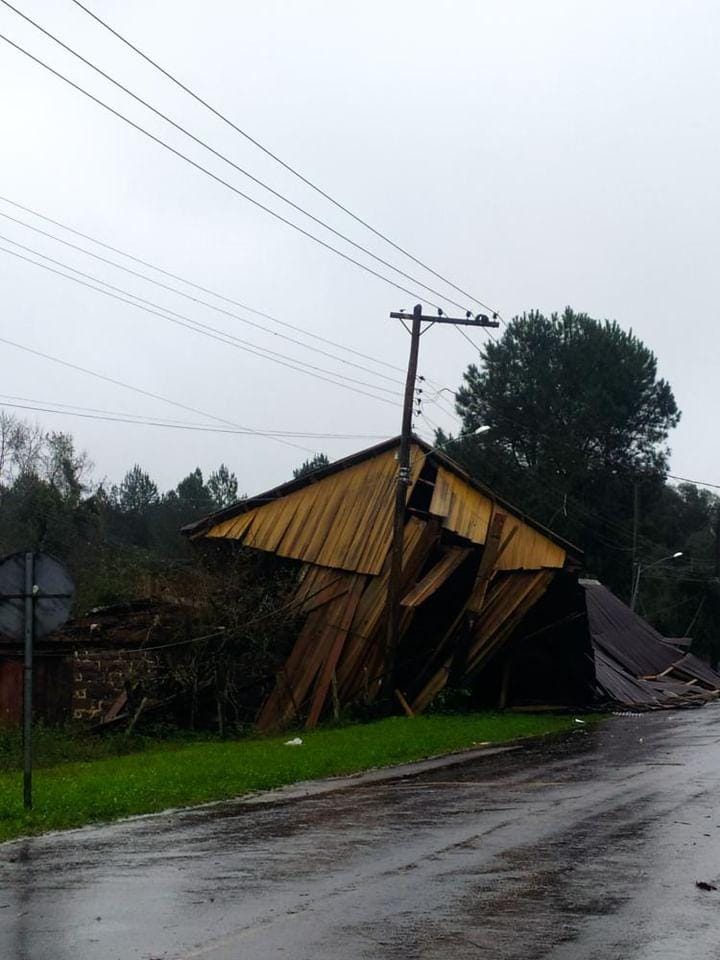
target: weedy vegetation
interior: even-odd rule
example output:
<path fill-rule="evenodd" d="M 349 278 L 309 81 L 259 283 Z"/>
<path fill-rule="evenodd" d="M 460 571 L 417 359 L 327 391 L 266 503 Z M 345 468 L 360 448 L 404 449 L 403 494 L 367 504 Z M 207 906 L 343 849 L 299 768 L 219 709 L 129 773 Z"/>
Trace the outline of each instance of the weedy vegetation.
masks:
<path fill-rule="evenodd" d="M 285 743 L 294 733 L 271 738 L 252 737 L 234 740 L 204 739 L 185 735 L 162 741 L 147 737 L 118 735 L 102 738 L 39 729 L 36 739 L 38 765 L 34 777 L 34 809 L 26 813 L 22 806 L 21 742 L 17 734 L 0 735 L 0 841 L 23 836 L 224 799 L 299 782 L 407 762 L 471 747 L 478 743 L 497 743 L 580 728 L 570 716 L 496 713 L 433 715 L 410 718 L 395 717 L 365 724 L 351 724 L 300 733 L 302 746 L 289 746 Z"/>

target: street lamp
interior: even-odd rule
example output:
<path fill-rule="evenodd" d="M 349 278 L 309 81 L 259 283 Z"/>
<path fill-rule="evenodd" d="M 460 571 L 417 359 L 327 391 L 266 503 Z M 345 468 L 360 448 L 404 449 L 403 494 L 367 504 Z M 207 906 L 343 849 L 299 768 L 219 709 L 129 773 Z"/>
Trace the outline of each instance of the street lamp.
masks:
<path fill-rule="evenodd" d="M 491 430 L 490 425 L 481 425 L 473 430 L 460 434 L 456 437 L 448 438 L 446 441 L 431 448 L 425 456 L 427 456 L 436 451 L 441 449 L 445 446 L 460 440 L 484 434 Z"/>
<path fill-rule="evenodd" d="M 436 451 L 441 451 L 444 447 L 457 441 L 484 434 L 491 430 L 490 425 L 483 425 L 467 432 L 462 433 L 455 437 L 450 437 L 442 443 L 434 446 L 424 453 L 420 459 L 424 461 L 428 457 Z M 395 460 L 399 460 L 399 455 L 396 451 Z"/>
<path fill-rule="evenodd" d="M 635 567 L 635 573 L 632 592 L 630 608 L 634 611 L 638 597 L 641 574 L 650 568 L 668 561 L 677 559 L 683 556 L 683 551 L 678 551 L 674 553 L 644 566 L 638 561 Z"/>

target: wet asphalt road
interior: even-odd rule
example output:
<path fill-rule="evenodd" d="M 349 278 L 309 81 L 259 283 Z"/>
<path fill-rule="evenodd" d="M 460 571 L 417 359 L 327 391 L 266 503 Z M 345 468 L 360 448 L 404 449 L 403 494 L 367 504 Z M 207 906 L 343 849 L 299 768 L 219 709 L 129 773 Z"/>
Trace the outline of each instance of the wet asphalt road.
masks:
<path fill-rule="evenodd" d="M 575 960 L 672 960 L 720 958 L 720 893 L 697 890 L 696 879 L 720 884 L 720 704 L 700 710 L 639 717 L 615 717 L 597 731 L 582 731 L 563 739 L 398 780 L 266 804 L 233 804 L 0 846 L 0 959 L 5 960 L 105 960 L 143 958 L 222 960 L 310 960 L 492 958 Z"/>

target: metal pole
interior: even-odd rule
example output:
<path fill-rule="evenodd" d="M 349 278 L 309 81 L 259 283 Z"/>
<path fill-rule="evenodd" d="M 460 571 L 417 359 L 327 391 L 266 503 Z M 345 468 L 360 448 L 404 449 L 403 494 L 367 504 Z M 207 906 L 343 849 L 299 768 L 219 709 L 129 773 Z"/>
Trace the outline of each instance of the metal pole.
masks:
<path fill-rule="evenodd" d="M 29 811 L 32 807 L 32 721 L 33 707 L 32 702 L 33 670 L 34 610 L 35 601 L 34 588 L 34 554 L 28 551 L 25 555 L 24 608 L 24 664 L 23 735 L 24 758 L 23 793 L 24 808 Z"/>
<path fill-rule="evenodd" d="M 421 328 L 422 306 L 418 304 L 414 307 L 411 332 L 411 346 L 405 388 L 396 490 L 390 572 L 388 588 L 388 620 L 385 665 L 385 683 L 388 691 L 392 691 L 394 684 L 394 674 L 399 635 L 401 614 L 400 601 L 400 584 L 402 573 L 406 498 L 406 494 L 410 479 L 410 445 L 412 422 L 412 413 L 417 370 Z"/>
<path fill-rule="evenodd" d="M 633 517 L 632 540 L 632 571 L 631 596 L 634 596 L 635 589 L 636 567 L 638 562 L 637 551 L 638 528 L 639 518 L 639 485 L 637 479 L 633 484 Z"/>
<path fill-rule="evenodd" d="M 633 565 L 633 571 L 634 573 L 630 607 L 631 611 L 635 611 L 638 596 L 641 571 L 641 566 L 639 561 L 635 561 Z"/>

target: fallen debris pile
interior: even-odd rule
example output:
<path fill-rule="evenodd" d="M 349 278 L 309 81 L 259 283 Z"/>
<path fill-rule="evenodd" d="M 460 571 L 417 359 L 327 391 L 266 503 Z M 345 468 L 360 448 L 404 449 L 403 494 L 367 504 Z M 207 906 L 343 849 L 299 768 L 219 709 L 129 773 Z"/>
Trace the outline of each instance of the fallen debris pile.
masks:
<path fill-rule="evenodd" d="M 588 630 L 592 644 L 598 688 L 607 698 L 629 707 L 652 709 L 701 704 L 720 696 L 720 675 L 695 656 L 677 648 L 674 641 L 665 639 L 649 624 L 635 613 L 609 590 L 596 580 L 579 580 L 585 594 Z"/>
<path fill-rule="evenodd" d="M 394 691 L 382 683 L 389 675 L 387 637 L 388 587 L 399 439 L 388 441 L 208 517 L 184 529 L 193 540 L 220 541 L 300 561 L 300 584 L 296 597 L 306 619 L 257 720 L 260 729 L 272 729 L 300 721 L 313 728 L 324 712 L 394 694 L 395 706 L 413 714 L 426 708 L 448 683 L 469 683 L 501 649 L 559 572 L 579 566 L 580 552 L 496 496 L 443 454 L 414 437 L 405 518 L 401 594 L 400 642 L 393 668 Z"/>

